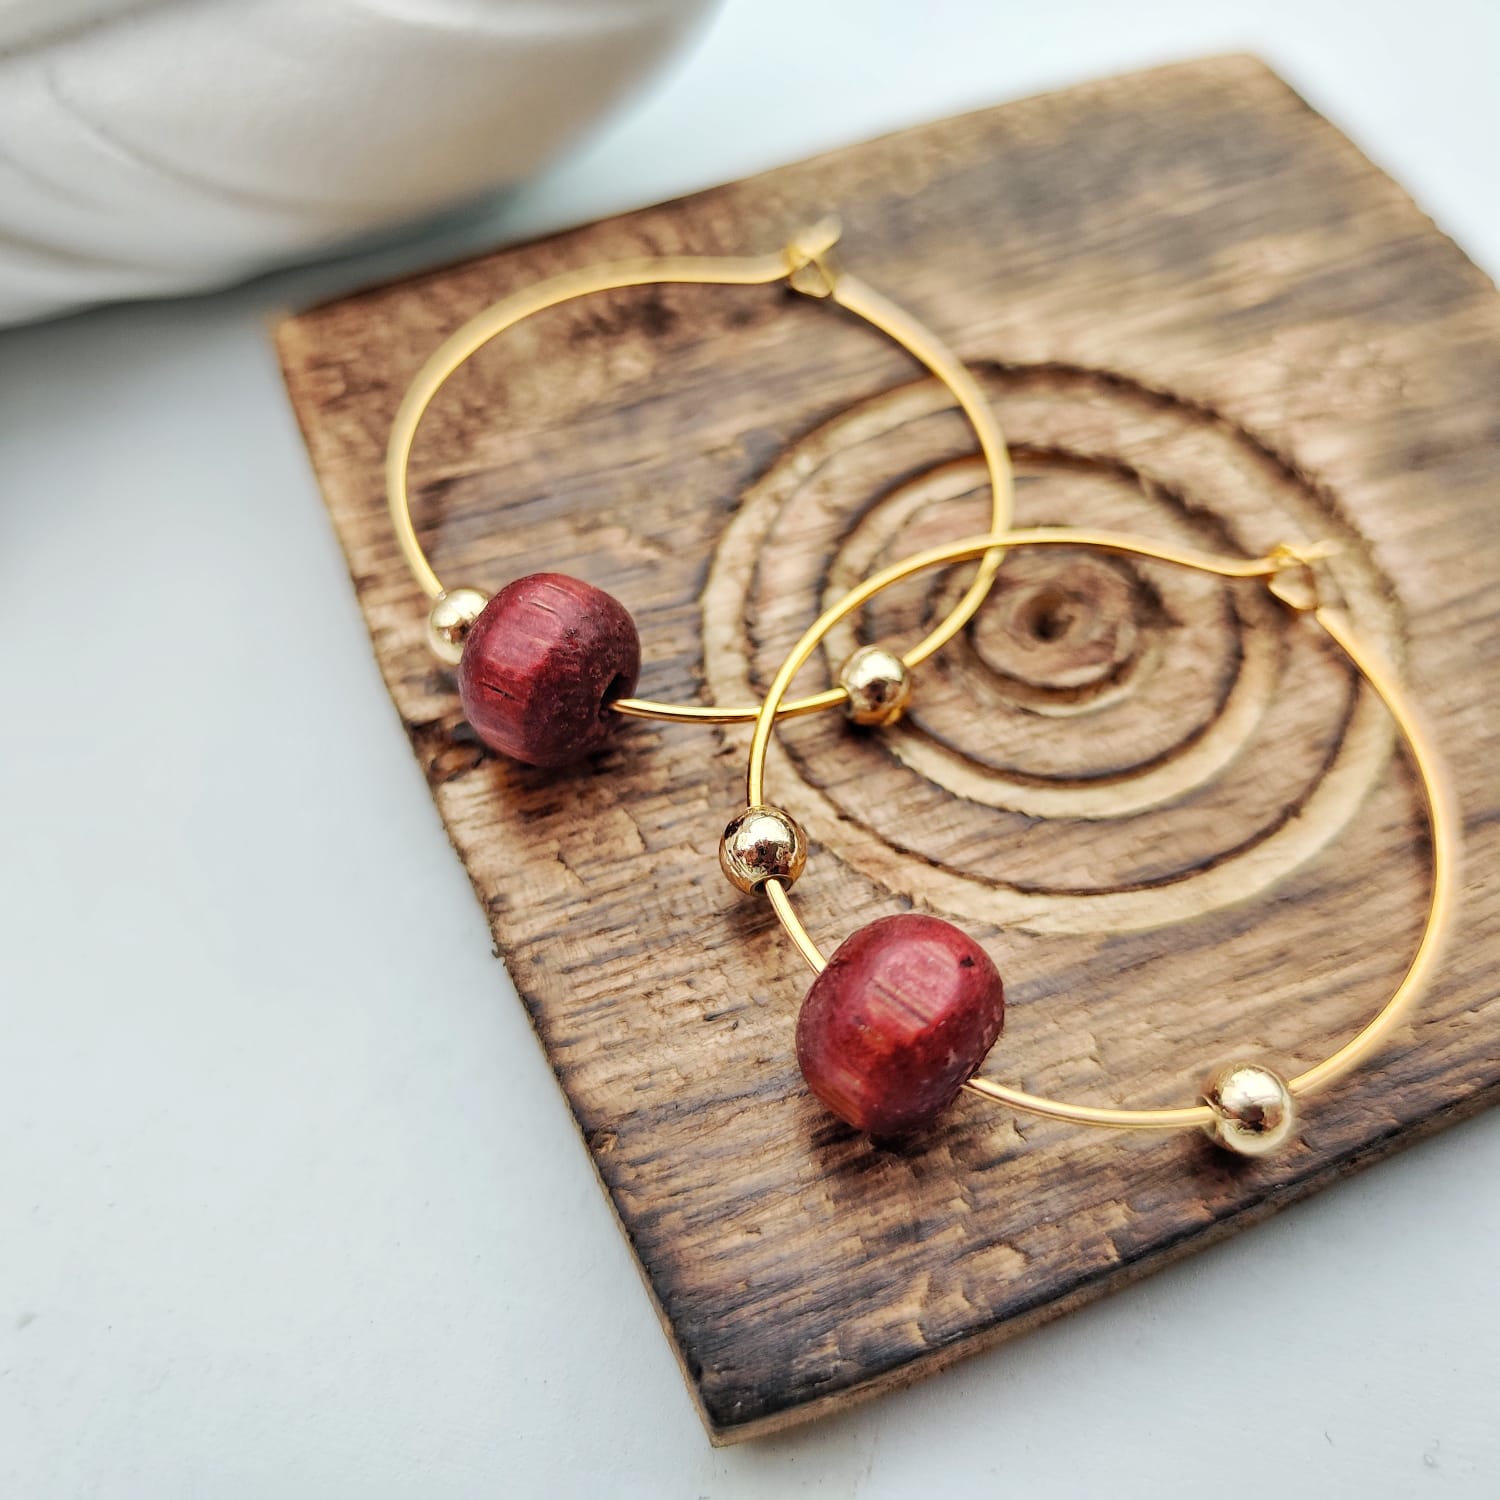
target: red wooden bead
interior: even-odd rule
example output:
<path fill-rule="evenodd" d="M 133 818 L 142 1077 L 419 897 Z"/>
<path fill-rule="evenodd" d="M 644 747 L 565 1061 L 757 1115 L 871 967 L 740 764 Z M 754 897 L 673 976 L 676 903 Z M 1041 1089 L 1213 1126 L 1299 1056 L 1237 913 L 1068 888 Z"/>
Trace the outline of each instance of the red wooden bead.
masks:
<path fill-rule="evenodd" d="M 584 755 L 608 735 L 617 717 L 607 705 L 634 691 L 640 669 L 640 641 L 631 615 L 613 596 L 567 575 L 539 573 L 511 582 L 491 599 L 468 632 L 457 673 L 460 695 L 468 722 L 488 746 L 519 761 L 538 766 L 558 766 Z"/>
<path fill-rule="evenodd" d="M 855 1127 L 876 1136 L 902 1135 L 934 1120 L 976 1071 L 1002 1031 L 1005 993 L 999 972 L 983 949 L 953 924 L 931 916 L 909 913 L 880 919 L 857 930 L 839 947 L 809 990 L 800 1011 L 796 1040 L 798 1060 L 809 1087 L 830 1110 Z"/>

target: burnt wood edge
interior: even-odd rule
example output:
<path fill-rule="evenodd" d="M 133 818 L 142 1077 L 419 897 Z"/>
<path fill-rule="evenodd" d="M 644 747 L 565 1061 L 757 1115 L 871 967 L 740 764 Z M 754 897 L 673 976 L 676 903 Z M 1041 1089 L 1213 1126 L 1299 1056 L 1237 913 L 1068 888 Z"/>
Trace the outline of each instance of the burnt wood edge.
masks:
<path fill-rule="evenodd" d="M 1318 1171 L 1269 1192 L 1259 1203 L 1218 1219 L 1206 1227 L 1191 1229 L 1169 1244 L 1154 1246 L 1107 1271 L 1083 1280 L 1076 1289 L 944 1347 L 915 1357 L 868 1378 L 739 1423 L 717 1417 L 710 1409 L 698 1381 L 686 1381 L 713 1447 L 719 1448 L 777 1434 L 828 1415 L 845 1412 L 877 1397 L 904 1389 L 970 1357 L 983 1354 L 1228 1239 L 1308 1197 L 1352 1177 L 1409 1146 L 1415 1145 L 1500 1103 L 1499 1081 L 1475 1090 L 1451 1106 L 1393 1126 L 1375 1142 L 1325 1163 Z M 671 1327 L 637 1259 L 637 1266 L 679 1363 L 686 1370 Z"/>

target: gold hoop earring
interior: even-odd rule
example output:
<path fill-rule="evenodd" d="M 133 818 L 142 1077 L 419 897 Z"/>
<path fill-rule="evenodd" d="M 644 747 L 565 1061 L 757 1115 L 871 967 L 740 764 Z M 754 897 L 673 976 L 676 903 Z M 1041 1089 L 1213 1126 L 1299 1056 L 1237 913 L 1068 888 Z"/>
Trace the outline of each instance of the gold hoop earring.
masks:
<path fill-rule="evenodd" d="M 403 557 L 417 584 L 431 600 L 426 637 L 435 656 L 457 670 L 459 690 L 470 725 L 491 748 L 529 764 L 559 766 L 598 746 L 621 716 L 684 722 L 754 722 L 760 707 L 676 705 L 633 696 L 640 668 L 640 645 L 634 622 L 622 604 L 596 587 L 564 575 L 543 573 L 516 580 L 492 597 L 475 587 L 444 587 L 421 545 L 412 516 L 408 478 L 413 445 L 420 421 L 446 380 L 473 354 L 523 319 L 565 302 L 611 290 L 671 283 L 750 286 L 782 282 L 803 295 L 835 303 L 890 338 L 944 384 L 976 432 L 991 487 L 991 530 L 999 534 L 1011 524 L 1014 480 L 1003 434 L 984 394 L 963 363 L 928 328 L 840 265 L 832 253 L 840 231 L 832 217 L 803 230 L 780 252 L 756 257 L 665 256 L 617 262 L 565 273 L 518 292 L 474 316 L 445 340 L 419 369 L 397 410 L 387 446 L 386 481 L 390 518 Z M 883 651 L 855 653 L 836 687 L 777 705 L 782 718 L 811 713 L 843 703 L 858 722 L 889 722 L 901 712 L 911 671 L 954 637 L 974 615 L 987 595 L 1004 553 L 993 546 L 982 552 L 974 579 L 949 614 L 902 656 Z"/>
<path fill-rule="evenodd" d="M 1342 614 L 1320 600 L 1316 566 L 1329 549 L 1287 544 L 1258 559 L 1231 558 L 1176 548 L 1124 534 L 1068 529 L 1037 529 L 988 534 L 918 553 L 875 574 L 825 611 L 796 642 L 772 681 L 756 719 L 746 774 L 747 808 L 730 823 L 721 842 L 721 863 L 730 879 L 743 890 L 764 890 L 783 928 L 817 976 L 803 1001 L 797 1028 L 798 1061 L 810 1088 L 835 1115 L 875 1136 L 901 1134 L 930 1123 L 965 1089 L 1008 1108 L 1086 1126 L 1143 1130 L 1203 1129 L 1224 1148 L 1252 1157 L 1275 1151 L 1294 1137 L 1299 1106 L 1368 1060 L 1391 1035 L 1431 971 L 1455 896 L 1458 824 L 1437 755 L 1392 668 L 1358 638 Z M 1314 1066 L 1287 1080 L 1259 1062 L 1239 1062 L 1212 1075 L 1194 1104 L 1167 1108 L 1103 1107 L 1041 1097 L 977 1074 L 1004 1026 L 1004 985 L 986 951 L 952 923 L 916 912 L 880 919 L 854 932 L 827 961 L 794 909 L 789 891 L 798 874 L 783 853 L 807 848 L 803 833 L 789 814 L 765 801 L 766 760 L 780 706 L 797 674 L 830 629 L 885 589 L 923 570 L 1027 547 L 1082 547 L 1138 557 L 1234 580 L 1261 580 L 1288 608 L 1313 619 L 1386 706 L 1402 736 L 1424 793 L 1433 868 L 1426 922 L 1413 958 L 1395 991 L 1359 1032 Z"/>

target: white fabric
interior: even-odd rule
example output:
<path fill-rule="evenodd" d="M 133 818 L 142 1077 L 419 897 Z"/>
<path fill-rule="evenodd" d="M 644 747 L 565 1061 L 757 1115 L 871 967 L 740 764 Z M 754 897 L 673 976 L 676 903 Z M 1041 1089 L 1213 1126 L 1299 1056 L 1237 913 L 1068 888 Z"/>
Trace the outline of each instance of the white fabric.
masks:
<path fill-rule="evenodd" d="M 26 320 L 94 301 L 205 289 L 523 179 L 569 143 L 657 60 L 708 0 L 141 0 L 0 0 L 0 324 Z"/>

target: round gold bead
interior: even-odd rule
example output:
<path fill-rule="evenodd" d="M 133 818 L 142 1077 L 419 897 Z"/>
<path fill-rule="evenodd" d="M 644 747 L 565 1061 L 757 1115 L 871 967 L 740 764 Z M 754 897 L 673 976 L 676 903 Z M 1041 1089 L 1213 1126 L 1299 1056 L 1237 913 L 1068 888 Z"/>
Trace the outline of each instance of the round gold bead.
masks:
<path fill-rule="evenodd" d="M 426 625 L 427 642 L 434 655 L 446 665 L 457 666 L 462 656 L 464 645 L 471 628 L 488 603 L 490 597 L 480 590 L 468 587 L 456 587 L 438 595 L 431 606 Z"/>
<path fill-rule="evenodd" d="M 847 694 L 846 714 L 855 724 L 885 727 L 898 721 L 911 700 L 911 680 L 909 670 L 899 656 L 881 646 L 869 645 L 856 650 L 844 664 L 838 682 Z"/>
<path fill-rule="evenodd" d="M 1218 1069 L 1205 1081 L 1203 1097 L 1215 1117 L 1205 1131 L 1218 1146 L 1248 1157 L 1260 1157 L 1277 1151 L 1291 1139 L 1297 1126 L 1295 1101 L 1285 1080 L 1273 1070 L 1257 1064 L 1238 1061 Z"/>
<path fill-rule="evenodd" d="M 807 852 L 805 835 L 796 821 L 778 807 L 762 805 L 745 809 L 729 823 L 721 840 L 719 856 L 721 869 L 729 881 L 742 891 L 752 892 L 769 880 L 776 879 L 790 886 L 805 869 Z"/>

